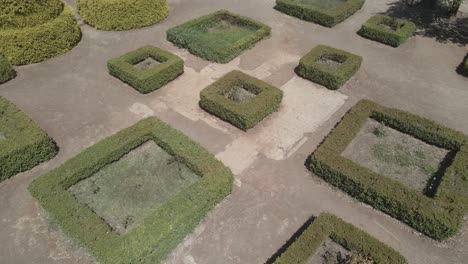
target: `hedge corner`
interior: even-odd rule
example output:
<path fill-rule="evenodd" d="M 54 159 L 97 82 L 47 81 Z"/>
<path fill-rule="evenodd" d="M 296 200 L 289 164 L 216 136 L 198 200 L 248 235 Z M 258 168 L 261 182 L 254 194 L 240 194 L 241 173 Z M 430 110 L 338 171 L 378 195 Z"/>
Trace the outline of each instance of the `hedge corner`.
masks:
<path fill-rule="evenodd" d="M 4 83 L 16 77 L 16 72 L 8 60 L 1 54 L 0 55 L 0 84 Z"/>
<path fill-rule="evenodd" d="M 363 24 L 361 28 L 358 32 L 358 34 L 364 37 L 390 46 L 397 47 L 406 41 L 410 37 L 415 33 L 416 29 L 416 25 L 412 22 L 405 20 L 379 14 L 372 17 Z"/>

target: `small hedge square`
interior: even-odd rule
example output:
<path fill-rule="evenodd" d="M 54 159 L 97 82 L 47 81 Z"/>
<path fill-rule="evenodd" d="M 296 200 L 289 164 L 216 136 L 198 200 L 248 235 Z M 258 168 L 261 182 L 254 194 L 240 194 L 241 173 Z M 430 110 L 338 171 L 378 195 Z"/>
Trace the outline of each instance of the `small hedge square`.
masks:
<path fill-rule="evenodd" d="M 410 37 L 414 34 L 416 30 L 416 26 L 413 22 L 384 15 L 375 15 L 368 20 L 363 24 L 361 28 L 358 32 L 358 34 L 364 37 L 390 46 L 397 47 L 406 41 Z"/>
<path fill-rule="evenodd" d="M 227 122 L 245 131 L 253 127 L 270 114 L 279 110 L 283 95 L 281 90 L 271 85 L 260 80 L 238 71 L 232 71 L 221 78 L 201 91 L 200 95 L 201 99 L 199 103 L 201 108 Z"/>
<path fill-rule="evenodd" d="M 301 59 L 299 64 L 295 70 L 298 75 L 304 78 L 322 85 L 330 89 L 334 90 L 339 88 L 353 76 L 359 69 L 362 61 L 362 57 L 345 51 L 322 45 L 318 45 L 302 58 Z"/>
<path fill-rule="evenodd" d="M 302 0 L 276 0 L 276 5 L 274 8 L 284 13 L 298 18 L 304 20 L 309 21 L 328 27 L 332 27 L 345 20 L 356 12 L 361 9 L 365 2 L 365 0 L 348 0 L 344 1 L 336 0 L 328 2 L 326 1 Z"/>
<path fill-rule="evenodd" d="M 271 27 L 247 17 L 244 17 L 224 10 L 220 10 L 211 14 L 198 18 L 172 28 L 167 31 L 167 39 L 179 47 L 188 49 L 190 53 L 210 61 L 221 63 L 227 63 L 242 53 L 243 51 L 252 47 L 259 41 L 269 36 L 271 31 Z"/>
<path fill-rule="evenodd" d="M 40 163 L 48 160 L 54 157 L 58 153 L 58 148 L 53 140 L 32 120 L 26 115 L 18 109 L 15 105 L 4 98 L 0 96 L 0 182 L 9 178 L 20 172 L 28 170 L 34 167 Z"/>
<path fill-rule="evenodd" d="M 179 57 L 169 52 L 153 46 L 146 46 L 139 49 L 135 50 L 113 59 L 109 60 L 107 64 L 110 74 L 118 78 L 131 86 L 143 94 L 149 93 L 160 88 L 169 82 L 175 79 L 184 72 L 184 61 Z M 137 67 L 138 64 L 143 62 L 148 59 L 152 60 L 155 66 L 150 64 Z"/>
<path fill-rule="evenodd" d="M 362 100 L 351 109 L 309 158 L 306 163 L 310 170 L 331 184 L 341 189 L 357 199 L 405 223 L 424 234 L 438 240 L 443 240 L 453 235 L 461 228 L 465 214 L 468 210 L 468 137 L 461 133 L 439 125 L 429 120 L 395 109 L 387 108 L 370 101 Z M 445 161 L 438 175 L 438 186 L 429 197 L 397 181 L 375 172 L 344 157 L 341 154 L 357 135 L 369 118 L 373 119 L 405 134 L 409 135 L 426 143 L 449 151 L 448 155 L 449 159 Z"/>
<path fill-rule="evenodd" d="M 462 76 L 468 77 L 468 53 L 464 58 L 462 62 L 459 66 L 457 70 L 459 74 L 464 75 Z"/>

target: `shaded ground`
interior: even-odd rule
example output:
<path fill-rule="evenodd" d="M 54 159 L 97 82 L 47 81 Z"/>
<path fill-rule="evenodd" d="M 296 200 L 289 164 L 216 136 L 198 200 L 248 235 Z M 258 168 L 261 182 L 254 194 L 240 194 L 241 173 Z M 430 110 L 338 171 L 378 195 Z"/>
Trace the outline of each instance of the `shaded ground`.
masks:
<path fill-rule="evenodd" d="M 152 68 L 162 63 L 156 60 L 151 57 L 149 57 L 144 60 L 135 64 L 134 67 L 135 67 L 140 70 L 147 70 Z"/>

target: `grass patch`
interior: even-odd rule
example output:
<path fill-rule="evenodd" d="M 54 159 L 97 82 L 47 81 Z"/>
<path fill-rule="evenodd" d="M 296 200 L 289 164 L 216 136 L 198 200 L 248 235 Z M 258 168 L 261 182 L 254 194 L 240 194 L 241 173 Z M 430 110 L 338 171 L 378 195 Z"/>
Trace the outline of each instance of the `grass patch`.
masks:
<path fill-rule="evenodd" d="M 279 110 L 280 105 L 283 95 L 281 90 L 264 82 L 239 71 L 232 71 L 221 78 L 201 91 L 200 96 L 201 98 L 199 103 L 201 108 L 243 130 L 252 128 L 270 114 Z"/>
<path fill-rule="evenodd" d="M 178 26 L 172 28 L 167 31 L 167 39 L 179 47 L 188 49 L 189 52 L 210 61 L 222 63 L 227 63 L 239 55 L 245 50 L 254 46 L 257 42 L 270 35 L 271 28 L 250 18 L 237 15 L 225 10 L 221 10 L 216 12 L 190 21 Z"/>
<path fill-rule="evenodd" d="M 307 79 L 322 85 L 330 89 L 334 90 L 340 87 L 354 75 L 360 67 L 362 61 L 362 57 L 353 54 L 345 51 L 322 45 L 318 45 L 302 58 L 295 70 L 297 74 L 303 78 Z"/>
<path fill-rule="evenodd" d="M 345 115 L 340 123 L 310 157 L 307 162 L 307 167 L 317 175 L 361 201 L 367 203 L 377 209 L 405 223 L 428 236 L 438 240 L 442 240 L 456 233 L 460 228 L 463 222 L 463 218 L 468 208 L 468 170 L 466 166 L 468 161 L 467 136 L 459 132 L 440 126 L 429 120 L 402 111 L 383 107 L 370 101 L 362 100 Z M 382 122 L 394 129 L 411 136 L 426 143 L 450 151 L 442 163 L 437 175 L 437 181 L 433 183 L 435 192 L 428 196 L 418 191 L 414 190 L 395 180 L 391 179 L 362 166 L 351 160 L 341 155 L 363 127 L 369 118 Z"/>
<path fill-rule="evenodd" d="M 276 0 L 276 5 L 274 8 L 284 13 L 298 18 L 304 20 L 309 21 L 328 27 L 332 27 L 348 18 L 360 9 L 361 9 L 364 4 L 365 0 L 313 0 Z"/>
<path fill-rule="evenodd" d="M 1 54 L 0 55 L 0 84 L 4 83 L 16 77 L 16 72 L 13 68 L 9 61 Z"/>
<path fill-rule="evenodd" d="M 416 25 L 409 21 L 388 16 L 382 15 L 375 15 L 368 20 L 363 24 L 361 28 L 358 32 L 358 34 L 366 38 L 385 44 L 395 47 L 397 47 L 406 41 L 410 37 L 415 33 L 416 29 Z"/>
<path fill-rule="evenodd" d="M 58 149 L 55 143 L 38 125 L 22 112 L 12 103 L 0 96 L 0 182 L 9 178 L 20 172 L 28 170 L 34 167 L 40 163 L 49 160 L 57 154 Z"/>
<path fill-rule="evenodd" d="M 188 233 L 192 231 L 211 209 L 231 192 L 233 177 L 231 171 L 207 151 L 184 135 L 156 118 L 152 117 L 146 119 L 103 140 L 85 150 L 59 167 L 34 180 L 29 187 L 31 193 L 66 234 L 80 242 L 101 263 L 123 264 L 134 263 L 158 263 L 163 260 L 172 249 L 176 247 Z M 85 204 L 79 201 L 68 189 L 73 186 L 97 173 L 110 164 L 120 160 L 127 154 L 148 141 L 153 141 L 161 148 L 200 177 L 197 181 L 172 196 L 145 217 L 142 222 L 124 234 L 120 235 L 112 230 L 111 226 Z M 123 219 L 130 225 L 135 219 L 130 218 Z"/>

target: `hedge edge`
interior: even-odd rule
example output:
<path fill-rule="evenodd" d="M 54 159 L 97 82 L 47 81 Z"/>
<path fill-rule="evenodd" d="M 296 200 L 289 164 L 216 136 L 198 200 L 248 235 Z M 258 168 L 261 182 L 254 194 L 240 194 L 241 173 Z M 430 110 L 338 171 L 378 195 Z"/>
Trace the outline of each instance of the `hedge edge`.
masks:
<path fill-rule="evenodd" d="M 206 150 L 183 134 L 154 117 L 150 117 L 101 141 L 85 150 L 59 167 L 34 180 L 29 187 L 30 192 L 49 213 L 67 235 L 77 240 L 95 256 L 100 263 L 124 264 L 133 263 L 159 263 L 197 225 L 212 208 L 231 192 L 233 177 L 232 172 Z M 80 203 L 71 193 L 67 191 L 69 187 L 90 176 L 106 165 L 118 160 L 125 155 L 148 140 L 152 140 L 178 160 L 200 175 L 201 179 L 189 187 L 180 192 L 146 218 L 142 224 L 122 235 L 115 233 L 103 220 L 84 204 Z"/>
<path fill-rule="evenodd" d="M 464 215 L 468 208 L 468 170 L 466 166 L 468 158 L 467 136 L 459 132 L 438 125 L 432 121 L 398 110 L 384 107 L 370 101 L 362 100 L 347 113 L 338 125 L 310 157 L 306 163 L 310 170 L 331 184 L 341 189 L 357 199 L 405 223 L 428 236 L 438 240 L 442 240 L 456 233 L 462 225 Z M 345 158 L 340 155 L 357 134 L 368 118 L 372 118 L 404 133 L 409 134 L 423 141 L 449 150 L 454 157 L 450 165 L 446 168 L 434 197 L 430 198 L 398 182 L 384 176 L 380 175 Z"/>
<path fill-rule="evenodd" d="M 0 84 L 4 83 L 16 77 L 17 73 L 16 72 L 9 61 L 6 58 L 3 54 L 0 54 Z"/>
<path fill-rule="evenodd" d="M 468 77 L 468 53 L 464 58 L 462 62 L 457 69 L 458 73 L 466 77 Z"/>
<path fill-rule="evenodd" d="M 384 15 L 379 14 L 372 17 L 364 23 L 358 33 L 361 36 L 375 41 L 395 47 L 397 47 L 406 41 L 410 37 L 414 34 L 416 30 L 416 26 L 414 23 L 407 20 L 399 19 Z M 396 31 L 379 26 L 383 23 L 396 23 L 401 26 Z"/>

